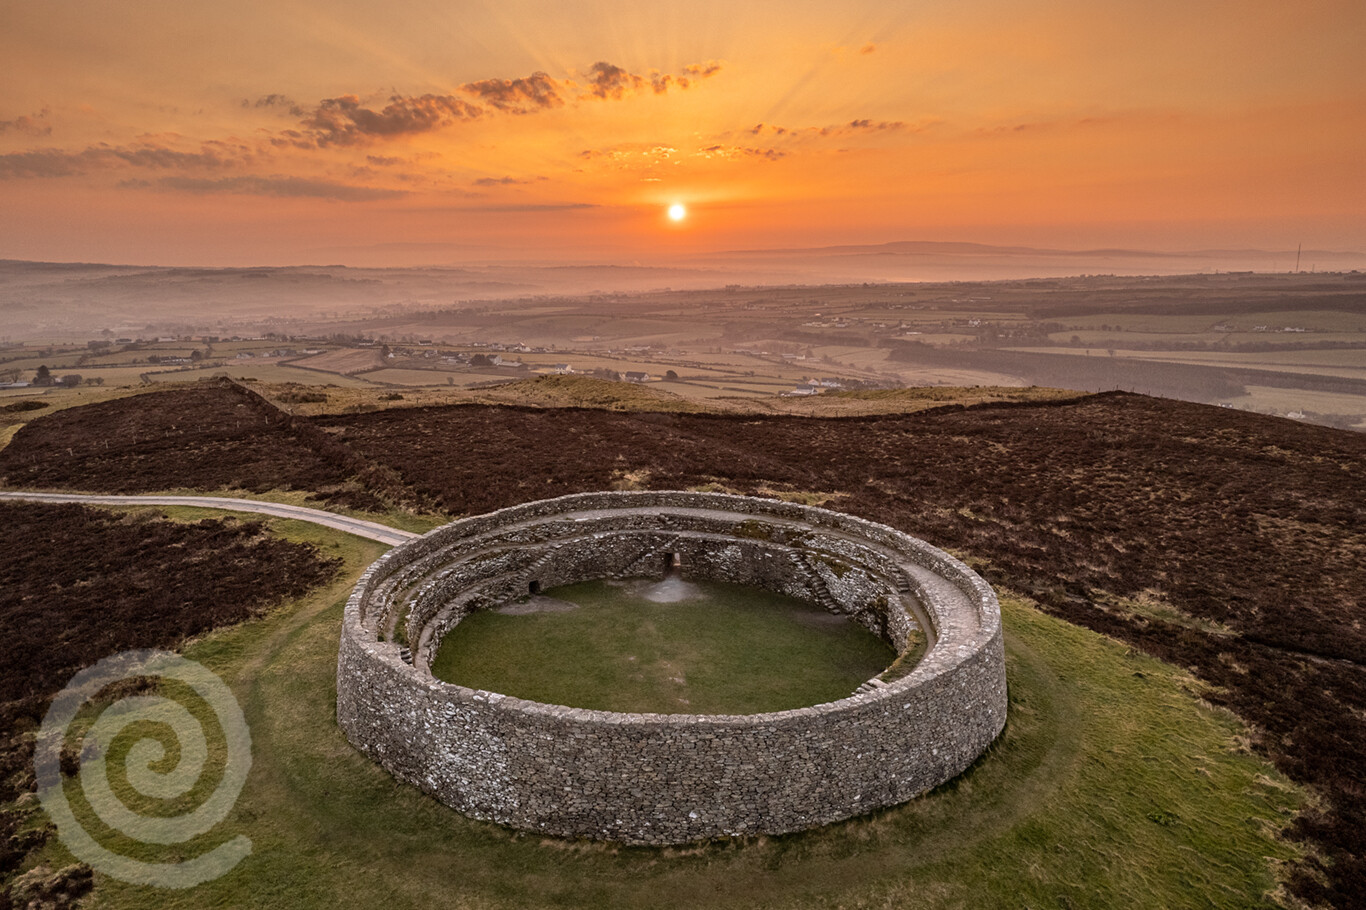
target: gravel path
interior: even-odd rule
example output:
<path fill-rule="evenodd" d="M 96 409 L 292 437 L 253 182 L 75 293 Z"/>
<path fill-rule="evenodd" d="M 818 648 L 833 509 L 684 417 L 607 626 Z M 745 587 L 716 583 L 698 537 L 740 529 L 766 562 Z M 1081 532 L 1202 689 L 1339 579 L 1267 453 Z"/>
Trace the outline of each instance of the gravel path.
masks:
<path fill-rule="evenodd" d="M 200 507 L 256 513 L 311 522 L 390 545 L 396 545 L 419 535 L 377 523 L 349 517 L 319 509 L 263 501 L 222 497 L 163 495 L 105 495 L 0 491 L 0 499 L 66 503 L 79 503 L 113 505 L 152 505 Z"/>

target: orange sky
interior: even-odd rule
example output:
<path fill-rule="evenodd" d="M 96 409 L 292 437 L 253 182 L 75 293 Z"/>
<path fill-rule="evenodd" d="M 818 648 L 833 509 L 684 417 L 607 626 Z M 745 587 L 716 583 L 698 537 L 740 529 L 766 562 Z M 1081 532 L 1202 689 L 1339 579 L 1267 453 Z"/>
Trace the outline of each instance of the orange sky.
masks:
<path fill-rule="evenodd" d="M 1366 4 L 1358 0 L 1014 0 L 668 3 L 417 0 L 239 0 L 231 3 L 137 0 L 0 3 L 0 258 L 220 265 L 332 262 L 391 264 L 519 259 L 649 261 L 703 251 L 924 239 L 1078 248 L 1120 246 L 1171 249 L 1230 247 L 1366 249 Z M 675 226 L 664 215 L 672 201 L 687 204 L 690 215 Z"/>

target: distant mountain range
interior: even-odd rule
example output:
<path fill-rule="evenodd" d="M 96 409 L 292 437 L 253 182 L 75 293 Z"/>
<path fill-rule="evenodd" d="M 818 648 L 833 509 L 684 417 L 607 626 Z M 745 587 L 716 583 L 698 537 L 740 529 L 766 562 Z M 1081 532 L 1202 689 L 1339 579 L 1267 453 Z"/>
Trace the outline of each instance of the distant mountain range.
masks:
<path fill-rule="evenodd" d="M 615 265 L 598 263 L 504 262 L 395 268 L 307 265 L 284 267 L 206 268 L 38 262 L 0 260 L 0 339 L 82 337 L 92 329 L 136 333 L 155 327 L 170 334 L 192 326 L 262 325 L 288 317 L 324 319 L 397 307 L 424 309 L 478 301 L 660 290 L 695 290 L 734 285 L 801 285 L 1002 280 L 1069 277 L 1086 274 L 1163 275 L 1240 271 L 1286 273 L 1295 269 L 1297 252 L 1247 249 L 1166 252 L 1122 249 L 1066 250 L 939 241 L 900 241 L 868 245 L 838 245 L 809 248 L 735 250 L 664 261 Z M 1366 253 L 1306 249 L 1297 255 L 1302 272 L 1366 270 Z"/>
<path fill-rule="evenodd" d="M 1220 249 L 1189 251 L 1159 251 L 1113 248 L 1070 250 L 1017 246 L 999 246 L 966 242 L 926 241 L 895 241 L 877 244 L 855 245 L 838 245 L 804 248 L 782 248 L 727 251 L 719 255 L 741 256 L 766 255 L 800 256 L 853 255 L 1014 255 L 1070 257 L 1107 257 L 1120 256 L 1140 258 L 1199 258 L 1213 256 L 1248 257 L 1295 256 L 1295 251 L 1271 251 L 1256 249 Z M 1346 251 L 1305 250 L 1302 255 L 1366 258 L 1366 254 Z"/>
<path fill-rule="evenodd" d="M 897 241 L 877 244 L 768 249 L 733 250 L 695 259 L 699 264 L 766 271 L 787 269 L 804 275 L 855 281 L 980 280 L 1019 278 L 1062 277 L 1083 273 L 1148 274 L 1164 275 L 1217 271 L 1291 272 L 1298 264 L 1302 271 L 1336 271 L 1366 269 L 1366 252 L 1313 250 L 1212 249 L 1189 251 L 1161 251 L 1113 248 L 1074 250 L 937 241 Z"/>

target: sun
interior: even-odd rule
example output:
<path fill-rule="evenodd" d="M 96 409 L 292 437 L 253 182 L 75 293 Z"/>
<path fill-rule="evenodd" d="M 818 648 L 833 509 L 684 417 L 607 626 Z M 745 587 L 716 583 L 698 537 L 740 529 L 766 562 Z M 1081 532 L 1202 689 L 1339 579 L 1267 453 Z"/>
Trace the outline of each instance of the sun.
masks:
<path fill-rule="evenodd" d="M 673 203 L 668 207 L 667 214 L 671 221 L 679 222 L 686 218 L 687 214 L 687 207 L 681 203 Z"/>

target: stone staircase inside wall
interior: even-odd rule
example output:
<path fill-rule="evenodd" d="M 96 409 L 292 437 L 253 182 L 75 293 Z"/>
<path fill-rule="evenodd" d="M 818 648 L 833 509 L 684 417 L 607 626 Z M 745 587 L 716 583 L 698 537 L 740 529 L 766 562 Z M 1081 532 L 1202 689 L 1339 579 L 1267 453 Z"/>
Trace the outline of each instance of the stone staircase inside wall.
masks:
<path fill-rule="evenodd" d="M 554 558 L 563 545 L 559 544 L 551 544 L 527 567 L 521 573 L 523 577 L 523 584 L 529 592 L 531 583 L 535 582 L 542 569 Z"/>
<path fill-rule="evenodd" d="M 843 614 L 848 613 L 832 595 L 823 577 L 815 565 L 811 556 L 804 553 L 798 557 L 798 562 L 808 584 L 813 592 L 816 603 L 829 612 L 836 614 Z"/>
<path fill-rule="evenodd" d="M 675 535 L 664 542 L 654 546 L 646 546 L 641 553 L 613 575 L 619 578 L 634 578 L 636 573 L 648 565 L 651 559 L 657 559 L 660 553 L 671 552 L 677 543 L 681 539 L 681 535 Z M 658 574 L 655 570 L 645 573 L 651 576 Z"/>

